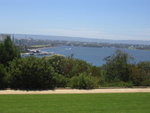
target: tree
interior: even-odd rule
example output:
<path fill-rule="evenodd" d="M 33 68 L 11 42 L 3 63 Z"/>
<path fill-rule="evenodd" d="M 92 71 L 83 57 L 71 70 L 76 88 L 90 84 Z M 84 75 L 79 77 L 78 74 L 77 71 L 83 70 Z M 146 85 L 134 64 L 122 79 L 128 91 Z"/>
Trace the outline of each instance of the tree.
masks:
<path fill-rule="evenodd" d="M 11 61 L 16 58 L 20 58 L 20 52 L 19 51 L 13 42 L 12 42 L 10 37 L 9 36 L 3 41 L 5 42 L 0 43 L 0 63 L 5 64 L 3 65 L 7 65 L 9 61 Z"/>
<path fill-rule="evenodd" d="M 55 74 L 53 67 L 43 58 L 27 57 L 26 58 L 16 59 L 11 62 L 10 63 L 9 74 L 10 72 L 9 78 L 10 86 L 11 88 L 20 89 L 34 90 L 53 89 L 55 86 L 55 80 L 52 78 L 56 75 Z"/>
<path fill-rule="evenodd" d="M 126 53 L 120 50 L 117 50 L 112 56 L 105 58 L 106 62 L 106 65 L 105 63 L 104 67 L 106 71 L 106 80 L 109 82 L 118 81 L 122 81 L 126 82 L 129 81 L 130 75 L 130 68 L 129 63 L 130 65 L 130 60 L 133 58 Z"/>

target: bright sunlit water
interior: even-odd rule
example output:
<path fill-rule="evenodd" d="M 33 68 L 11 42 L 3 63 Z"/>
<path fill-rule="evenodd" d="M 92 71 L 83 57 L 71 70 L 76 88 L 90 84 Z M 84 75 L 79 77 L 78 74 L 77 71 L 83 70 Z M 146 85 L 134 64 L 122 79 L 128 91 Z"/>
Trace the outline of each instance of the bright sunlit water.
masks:
<path fill-rule="evenodd" d="M 66 46 L 60 46 L 62 47 L 46 48 L 41 49 L 42 51 L 53 52 L 59 54 L 65 55 L 66 56 L 70 56 L 71 54 L 75 55 L 72 57 L 76 58 L 86 61 L 94 65 L 99 66 L 103 65 L 105 63 L 104 58 L 112 55 L 118 48 L 104 48 L 88 47 L 82 47 Z M 134 57 L 134 63 L 142 61 L 150 61 L 150 51 L 142 50 L 125 49 L 120 49 L 128 53 L 132 56 Z"/>

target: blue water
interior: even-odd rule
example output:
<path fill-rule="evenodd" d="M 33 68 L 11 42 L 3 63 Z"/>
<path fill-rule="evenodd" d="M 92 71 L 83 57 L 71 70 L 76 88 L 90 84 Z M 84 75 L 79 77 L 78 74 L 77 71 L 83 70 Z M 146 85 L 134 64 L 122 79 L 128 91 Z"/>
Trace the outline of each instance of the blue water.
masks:
<path fill-rule="evenodd" d="M 61 46 L 63 47 L 46 48 L 41 49 L 41 50 L 49 52 L 53 52 L 59 54 L 61 54 L 65 56 L 70 56 L 71 54 L 75 55 L 72 57 L 76 58 L 86 61 L 92 64 L 97 66 L 101 66 L 101 65 L 105 64 L 104 58 L 108 56 L 110 56 L 119 48 L 104 48 L 88 47 L 82 47 L 66 46 Z M 132 56 L 134 57 L 134 62 L 137 63 L 135 62 L 146 61 L 150 61 L 150 51 L 142 50 L 123 49 L 119 49 L 122 50 L 128 53 Z"/>

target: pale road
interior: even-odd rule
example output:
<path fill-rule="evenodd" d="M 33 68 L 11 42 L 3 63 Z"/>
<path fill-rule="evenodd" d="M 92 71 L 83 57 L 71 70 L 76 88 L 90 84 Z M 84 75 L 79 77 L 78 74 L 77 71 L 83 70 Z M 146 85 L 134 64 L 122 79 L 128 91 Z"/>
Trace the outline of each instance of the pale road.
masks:
<path fill-rule="evenodd" d="M 150 88 L 117 88 L 115 89 L 97 89 L 87 90 L 71 89 L 58 89 L 52 90 L 36 91 L 31 91 L 15 90 L 0 90 L 0 94 L 85 94 L 100 93 L 131 93 L 146 92 L 150 92 Z"/>

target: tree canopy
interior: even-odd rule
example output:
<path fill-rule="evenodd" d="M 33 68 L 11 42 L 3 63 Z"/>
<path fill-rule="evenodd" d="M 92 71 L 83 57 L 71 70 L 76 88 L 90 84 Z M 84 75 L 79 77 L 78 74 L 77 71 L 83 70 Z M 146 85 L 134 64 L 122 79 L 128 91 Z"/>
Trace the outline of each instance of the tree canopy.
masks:
<path fill-rule="evenodd" d="M 125 82 L 129 80 L 130 75 L 130 71 L 129 64 L 132 57 L 128 54 L 122 51 L 118 50 L 111 56 L 106 58 L 105 57 L 106 62 L 105 67 L 107 78 L 108 81 L 123 81 Z"/>
<path fill-rule="evenodd" d="M 6 65 L 7 65 L 9 61 L 11 61 L 16 58 L 20 58 L 20 52 L 13 42 L 12 41 L 10 37 L 9 36 L 3 41 L 5 42 L 0 43 L 0 63 Z"/>

